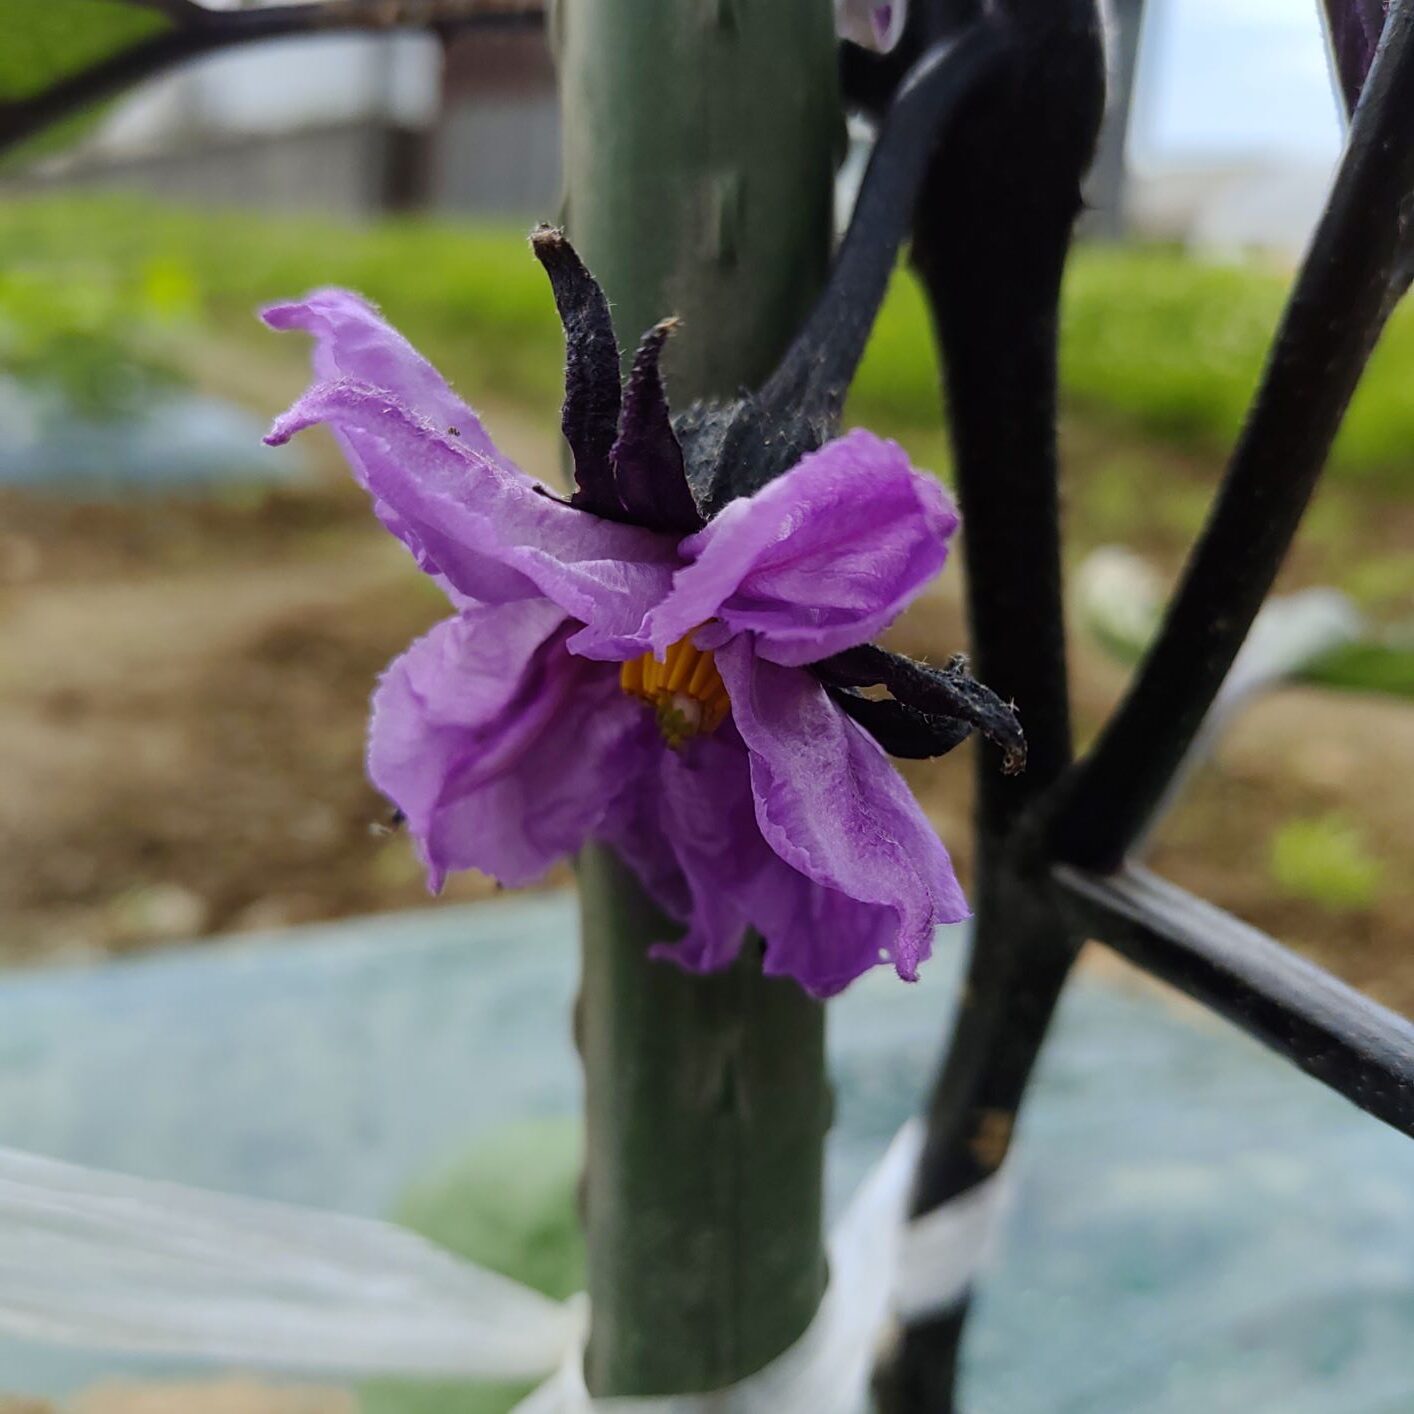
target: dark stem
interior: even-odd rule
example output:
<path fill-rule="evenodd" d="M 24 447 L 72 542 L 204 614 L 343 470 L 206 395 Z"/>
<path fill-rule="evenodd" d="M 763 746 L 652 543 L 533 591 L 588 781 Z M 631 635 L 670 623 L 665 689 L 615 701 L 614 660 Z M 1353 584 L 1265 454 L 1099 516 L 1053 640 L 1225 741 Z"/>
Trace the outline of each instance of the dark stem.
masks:
<path fill-rule="evenodd" d="M 835 434 L 844 399 L 893 271 L 921 181 L 948 122 L 978 82 L 997 69 L 1007 46 L 995 25 L 976 23 L 959 37 L 944 39 L 927 49 L 909 71 L 885 118 L 843 242 L 820 294 L 788 349 L 756 391 L 728 404 L 690 406 L 674 420 L 687 457 L 687 474 L 699 505 L 711 516 L 732 499 L 756 492 Z"/>
<path fill-rule="evenodd" d="M 492 9 L 485 0 L 339 0 L 247 10 L 214 11 L 179 0 L 160 0 L 147 6 L 171 17 L 176 28 L 140 42 L 54 84 L 32 98 L 0 103 L 0 152 L 34 136 L 53 123 L 192 58 L 230 46 L 300 34 L 340 30 L 387 31 L 402 28 L 524 28 L 544 23 L 541 4 L 505 4 Z"/>
<path fill-rule="evenodd" d="M 926 1139 L 913 1197 L 913 1212 L 925 1213 L 974 1185 L 1001 1165 L 1037 1053 L 1075 953 L 1075 945 L 1038 883 L 1045 870 L 1032 859 L 1019 827 L 1029 802 L 1067 768 L 1071 753 L 1062 608 L 1056 439 L 1057 315 L 1062 272 L 1103 105 L 1103 60 L 1097 16 L 1088 1 L 1016 0 L 1001 8 L 1015 41 L 1003 72 L 969 101 L 951 140 L 934 161 L 914 222 L 913 259 L 929 299 L 944 359 L 949 420 L 966 534 L 973 664 L 978 678 L 1016 705 L 1028 738 L 1027 772 L 1006 776 L 994 745 L 979 749 L 976 921 L 963 1003 L 931 1098 Z M 892 1364 L 879 1375 L 884 1407 L 899 1414 L 940 1414 L 953 1408 L 953 1383 L 966 1306 L 905 1330 Z"/>
<path fill-rule="evenodd" d="M 1263 379 L 1206 528 L 1193 553 L 1163 626 L 1126 698 L 1066 792 L 1055 826 L 1055 850 L 1065 860 L 1091 869 L 1113 870 L 1145 824 L 1194 738 L 1277 573 L 1391 304 L 1388 295 L 1414 198 L 1414 4 L 1400 0 L 1391 12 L 1385 43 L 1370 75 L 1331 198 L 1290 298 Z"/>
<path fill-rule="evenodd" d="M 976 896 L 976 924 L 968 969 L 946 1055 L 928 1107 L 926 1137 L 913 1194 L 914 1215 L 929 1212 L 996 1172 L 1006 1155 L 1033 1068 L 1077 949 L 1059 923 L 1034 874 L 1022 874 L 993 860 Z M 904 1328 L 892 1361 L 877 1374 L 881 1408 L 888 1414 L 948 1414 L 954 1407 L 956 1366 L 969 1303 L 965 1300 L 955 1308 Z"/>
<path fill-rule="evenodd" d="M 958 37 L 940 41 L 924 53 L 906 75 L 883 122 L 825 290 L 771 378 L 760 391 L 757 401 L 767 422 L 778 422 L 802 408 L 831 421 L 837 419 L 897 260 L 898 249 L 907 232 L 914 201 L 945 126 L 966 95 L 999 65 L 1005 46 L 997 27 L 980 23 Z"/>
<path fill-rule="evenodd" d="M 1131 865 L 1112 877 L 1096 876 L 1063 864 L 1053 871 L 1063 907 L 1077 931 L 1103 941 L 1148 972 L 1178 987 L 1364 1110 L 1414 1137 L 1414 1023 L 1388 1010 L 1246 924 L 1140 868 Z"/>

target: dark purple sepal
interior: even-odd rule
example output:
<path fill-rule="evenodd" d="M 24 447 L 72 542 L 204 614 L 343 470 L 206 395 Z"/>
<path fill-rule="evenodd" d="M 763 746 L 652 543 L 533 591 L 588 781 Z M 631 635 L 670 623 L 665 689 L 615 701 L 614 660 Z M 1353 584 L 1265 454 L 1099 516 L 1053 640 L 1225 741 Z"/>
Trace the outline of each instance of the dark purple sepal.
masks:
<path fill-rule="evenodd" d="M 813 665 L 813 672 L 829 687 L 851 689 L 883 685 L 895 701 L 929 717 L 954 719 L 976 730 L 1001 749 L 1004 755 L 1003 770 L 1010 775 L 1025 769 L 1026 741 L 1014 708 L 968 673 L 964 659 L 956 656 L 941 670 L 871 644 L 849 649 Z"/>
<path fill-rule="evenodd" d="M 929 714 L 891 698 L 870 698 L 855 689 L 827 685 L 826 692 L 842 711 L 867 731 L 890 756 L 901 759 L 932 759 L 945 755 L 968 738 L 974 730 L 973 723 L 959 718 Z"/>
<path fill-rule="evenodd" d="M 1388 7 L 1385 0 L 1324 0 L 1322 5 L 1335 72 L 1347 115 L 1352 112 L 1357 103 L 1381 36 Z"/>
<path fill-rule="evenodd" d="M 649 528 L 686 534 L 696 531 L 705 524 L 687 482 L 682 449 L 674 432 L 659 364 L 667 338 L 677 326 L 677 319 L 666 319 L 647 332 L 638 346 L 624 394 L 620 434 L 611 451 L 618 496 L 629 521 Z"/>
<path fill-rule="evenodd" d="M 608 303 L 601 287 L 586 268 L 562 231 L 542 224 L 531 235 L 531 247 L 547 273 L 565 333 L 566 349 L 565 395 L 562 413 L 562 430 L 573 457 L 576 490 L 571 499 L 573 506 L 603 517 L 622 521 L 625 515 L 617 493 L 610 454 L 616 440 L 620 407 L 620 370 L 619 353 Z"/>

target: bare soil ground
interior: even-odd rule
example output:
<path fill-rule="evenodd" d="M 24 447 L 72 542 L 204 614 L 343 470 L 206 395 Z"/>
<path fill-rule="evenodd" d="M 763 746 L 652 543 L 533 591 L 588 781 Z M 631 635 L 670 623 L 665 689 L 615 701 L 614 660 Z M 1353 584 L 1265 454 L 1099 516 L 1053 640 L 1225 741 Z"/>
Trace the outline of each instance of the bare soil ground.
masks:
<path fill-rule="evenodd" d="M 313 484 L 219 503 L 137 502 L 91 506 L 8 492 L 0 501 L 0 828 L 0 962 L 73 961 L 232 931 L 262 929 L 383 909 L 432 906 L 405 840 L 376 831 L 387 810 L 362 777 L 366 701 L 380 667 L 446 610 L 335 469 Z M 1392 701 L 1293 688 L 1254 706 L 1190 788 L 1153 849 L 1154 867 L 1300 947 L 1394 1006 L 1414 1007 L 1410 875 L 1414 712 Z M 1284 821 L 1334 812 L 1360 820 L 1384 867 L 1382 886 L 1369 906 L 1334 912 L 1276 889 L 1266 862 L 1272 834 Z M 970 749 L 907 770 L 965 873 L 969 870 Z M 937 659 L 965 645 L 959 576 L 953 568 L 894 631 L 898 646 Z M 1123 673 L 1085 642 L 1074 644 L 1076 713 L 1082 737 L 1094 728 L 1123 686 Z M 530 465 L 553 464 L 554 444 L 547 430 L 498 414 L 496 433 Z M 494 891 L 487 879 L 456 878 L 443 899 L 462 902 Z"/>
<path fill-rule="evenodd" d="M 354 1395 L 329 1388 L 307 1386 L 271 1385 L 238 1379 L 209 1382 L 173 1384 L 103 1383 L 60 1407 L 41 1400 L 0 1396 L 0 1414 L 194 1414 L 194 1410 L 204 1414 L 357 1414 L 358 1404 Z"/>

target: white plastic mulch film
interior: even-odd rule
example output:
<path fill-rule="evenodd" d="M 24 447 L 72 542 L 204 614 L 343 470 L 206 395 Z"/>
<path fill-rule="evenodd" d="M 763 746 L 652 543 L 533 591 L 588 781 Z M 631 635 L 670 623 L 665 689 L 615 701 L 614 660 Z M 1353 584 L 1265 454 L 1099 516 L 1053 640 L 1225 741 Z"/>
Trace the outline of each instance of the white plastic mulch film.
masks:
<path fill-rule="evenodd" d="M 582 1297 L 564 1304 L 451 1255 L 393 1225 L 87 1169 L 16 1151 L 0 1150 L 0 1333 L 94 1350 L 164 1354 L 257 1372 L 326 1376 L 545 1380 L 517 1414 L 857 1414 L 863 1406 L 876 1343 L 895 1312 L 914 1318 L 945 1305 L 966 1287 L 987 1254 L 1002 1185 L 996 1178 L 911 1226 L 902 1221 L 920 1133 L 907 1125 L 855 1196 L 830 1241 L 831 1281 L 817 1316 L 804 1335 L 772 1364 L 730 1389 L 699 1396 L 590 1400 L 580 1371 L 587 1312 Z"/>

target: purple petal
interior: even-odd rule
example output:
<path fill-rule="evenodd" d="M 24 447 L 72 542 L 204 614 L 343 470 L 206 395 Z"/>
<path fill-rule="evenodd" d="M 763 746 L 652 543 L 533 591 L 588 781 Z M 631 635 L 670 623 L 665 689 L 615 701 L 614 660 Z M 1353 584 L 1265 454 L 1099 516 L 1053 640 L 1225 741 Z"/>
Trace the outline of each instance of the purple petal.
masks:
<path fill-rule="evenodd" d="M 643 709 L 620 692 L 614 668 L 571 655 L 564 647 L 572 626 L 544 599 L 467 610 L 439 624 L 388 667 L 374 695 L 367 769 L 374 784 L 406 814 L 408 831 L 419 841 L 434 890 L 451 870 L 477 868 L 511 887 L 529 882 L 581 846 L 645 763 Z"/>
<path fill-rule="evenodd" d="M 907 0 L 835 0 L 836 30 L 840 37 L 875 52 L 888 53 L 896 46 L 902 35 L 907 16 Z"/>
<path fill-rule="evenodd" d="M 730 721 L 715 734 L 692 742 L 680 752 L 662 751 L 656 776 L 621 799 L 616 821 L 600 829 L 667 914 L 686 925 L 682 939 L 653 947 L 652 955 L 696 972 L 718 971 L 734 962 L 750 927 L 764 940 L 763 970 L 769 975 L 790 977 L 816 997 L 832 996 L 861 974 L 889 959 L 899 928 L 893 908 L 858 901 L 797 871 L 769 846 L 757 823 L 749 757 Z M 637 817 L 630 831 L 622 827 L 629 816 Z M 926 940 L 917 959 L 928 955 Z"/>
<path fill-rule="evenodd" d="M 732 633 L 755 632 L 759 654 L 778 663 L 798 666 L 875 638 L 942 568 L 958 518 L 950 497 L 934 479 L 912 470 L 901 447 L 858 429 L 823 447 L 755 495 L 732 502 L 700 532 L 681 542 L 681 553 L 692 562 L 677 574 L 670 597 L 648 618 L 647 631 L 655 651 L 661 651 L 710 618 L 720 620 L 700 641 L 714 647 Z"/>
<path fill-rule="evenodd" d="M 677 943 L 656 945 L 651 954 L 701 973 L 727 967 L 739 954 L 764 873 L 773 861 L 756 824 L 745 750 L 728 726 L 713 734 L 690 742 L 680 751 L 662 751 L 655 783 L 662 836 L 671 846 L 690 898 L 687 909 L 675 914 L 686 926 L 685 934 Z"/>
<path fill-rule="evenodd" d="M 818 883 L 778 860 L 768 886 L 760 890 L 752 918 L 767 943 L 762 969 L 767 975 L 792 977 L 815 997 L 826 998 L 837 994 L 863 973 L 881 964 L 895 961 L 898 919 L 893 907 L 859 901 Z M 931 932 L 912 956 L 910 980 L 931 953 Z"/>
<path fill-rule="evenodd" d="M 892 914 L 892 928 L 872 935 L 905 979 L 915 979 L 918 963 L 928 955 L 935 926 L 967 917 L 969 912 L 946 851 L 899 775 L 876 744 L 831 702 L 821 685 L 807 673 L 760 659 L 749 638 L 740 637 L 717 652 L 717 664 L 732 701 L 732 719 L 748 751 L 758 824 L 770 847 L 800 874 L 861 904 L 884 908 Z"/>
<path fill-rule="evenodd" d="M 313 365 L 318 382 L 349 379 L 384 390 L 418 416 L 464 440 L 468 446 L 513 471 L 515 466 L 497 450 L 475 413 L 455 395 L 437 370 L 363 298 L 347 290 L 332 288 L 315 291 L 302 300 L 269 307 L 261 313 L 266 324 L 277 330 L 300 329 L 314 336 Z"/>
<path fill-rule="evenodd" d="M 266 441 L 276 445 L 314 423 L 327 422 L 341 434 L 372 495 L 395 515 L 399 526 L 457 591 L 483 603 L 496 604 L 543 595 L 586 626 L 569 641 L 571 651 L 592 657 L 621 658 L 634 654 L 645 615 L 667 592 L 677 560 L 673 538 L 599 519 L 546 494 L 518 474 L 410 414 L 398 401 L 374 388 L 346 382 L 313 386 L 274 426 Z"/>

